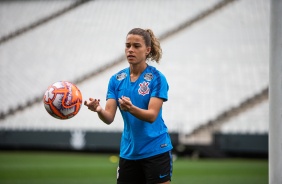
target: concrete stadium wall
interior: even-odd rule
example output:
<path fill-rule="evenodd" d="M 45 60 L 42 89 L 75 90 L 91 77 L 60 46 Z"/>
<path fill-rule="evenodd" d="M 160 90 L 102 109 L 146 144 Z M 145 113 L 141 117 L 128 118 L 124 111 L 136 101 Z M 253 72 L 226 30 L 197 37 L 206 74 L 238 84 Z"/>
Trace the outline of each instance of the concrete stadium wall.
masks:
<path fill-rule="evenodd" d="M 214 134 L 214 146 L 219 150 L 227 155 L 236 156 L 241 156 L 260 157 L 267 157 L 268 155 L 268 134 L 242 134 L 244 133 L 236 134 L 228 134 L 216 133 L 218 134 Z"/>
<path fill-rule="evenodd" d="M 34 131 L 30 130 L 26 131 L 22 130 L 0 130 L 0 150 L 8 149 L 17 150 L 47 150 L 70 151 L 108 152 L 118 153 L 120 144 L 121 132 L 104 132 L 82 131 L 77 130 L 73 131 Z M 200 157 L 232 157 L 236 156 L 249 157 L 260 157 L 267 158 L 268 154 L 268 134 L 227 134 L 217 133 L 213 135 L 213 144 L 204 146 L 200 145 L 182 145 L 183 149 L 179 152 L 179 146 L 181 146 L 178 141 L 178 133 L 170 133 L 175 152 L 181 155 L 193 155 L 194 153 L 198 153 Z"/>
<path fill-rule="evenodd" d="M 48 150 L 54 150 L 87 151 L 110 152 L 119 152 L 120 140 L 121 136 L 121 132 L 103 132 L 81 131 L 76 130 L 74 131 L 33 131 L 29 130 L 27 131 L 13 130 L 0 130 L 0 149 L 25 149 Z M 177 145 L 178 141 L 178 134 L 174 133 L 170 133 L 173 145 Z"/>

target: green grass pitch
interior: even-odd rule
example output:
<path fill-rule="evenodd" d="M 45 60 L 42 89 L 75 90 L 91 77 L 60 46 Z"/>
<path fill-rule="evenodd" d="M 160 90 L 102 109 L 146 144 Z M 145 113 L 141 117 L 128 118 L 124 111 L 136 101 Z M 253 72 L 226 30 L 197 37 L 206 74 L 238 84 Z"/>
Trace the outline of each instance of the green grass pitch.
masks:
<path fill-rule="evenodd" d="M 117 163 L 115 159 L 117 157 L 109 157 L 112 155 L 75 153 L 45 152 L 12 152 L 2 151 L 0 154 L 0 184 L 60 184 L 64 183 L 73 184 L 112 184 L 116 183 L 116 173 Z M 178 158 L 174 162 L 172 184 L 239 184 L 264 184 L 268 183 L 268 161 L 263 159 L 262 160 L 252 159 L 202 159 L 194 160 L 182 158 Z"/>

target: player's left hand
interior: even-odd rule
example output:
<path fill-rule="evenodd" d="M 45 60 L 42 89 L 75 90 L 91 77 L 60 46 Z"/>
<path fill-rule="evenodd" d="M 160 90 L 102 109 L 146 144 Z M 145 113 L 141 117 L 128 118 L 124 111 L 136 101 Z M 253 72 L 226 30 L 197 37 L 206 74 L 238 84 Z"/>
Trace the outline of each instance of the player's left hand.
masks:
<path fill-rule="evenodd" d="M 122 97 L 118 99 L 118 101 L 120 105 L 121 110 L 125 111 L 129 111 L 133 105 L 129 97 L 122 96 Z"/>

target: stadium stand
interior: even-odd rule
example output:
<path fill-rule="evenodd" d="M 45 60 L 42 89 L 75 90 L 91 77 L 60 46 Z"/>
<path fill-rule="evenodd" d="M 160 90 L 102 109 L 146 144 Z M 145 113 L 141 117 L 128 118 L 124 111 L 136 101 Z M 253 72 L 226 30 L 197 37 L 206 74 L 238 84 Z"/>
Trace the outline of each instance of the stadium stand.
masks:
<path fill-rule="evenodd" d="M 242 132 L 255 134 L 268 131 L 268 118 L 267 104 L 268 90 L 269 22 L 270 6 L 268 1 L 260 0 L 218 0 L 200 1 L 194 0 L 184 1 L 180 0 L 172 1 L 165 0 L 125 1 L 53 1 L 1 1 L 0 12 L 0 81 L 1 87 L 0 94 L 3 98 L 0 107 L 0 130 L 47 131 L 85 131 L 120 132 L 124 127 L 119 113 L 117 113 L 115 122 L 109 126 L 101 123 L 97 116 L 83 107 L 77 116 L 67 121 L 57 120 L 48 115 L 41 102 L 45 91 L 49 85 L 59 80 L 66 80 L 76 83 L 82 92 L 84 100 L 90 97 L 100 98 L 104 106 L 108 80 L 112 74 L 128 66 L 123 56 L 124 40 L 127 32 L 134 27 L 151 28 L 160 39 L 163 50 L 163 58 L 160 65 L 152 64 L 160 69 L 166 75 L 170 85 L 169 100 L 164 106 L 164 117 L 170 132 L 179 133 L 182 143 L 196 144 L 201 143 L 201 138 L 189 139 L 201 127 L 206 127 L 216 124 L 216 119 L 229 112 L 240 107 L 251 99 L 257 99 L 257 95 L 263 93 L 263 100 L 233 116 L 228 117 L 216 130 L 220 132 Z"/>

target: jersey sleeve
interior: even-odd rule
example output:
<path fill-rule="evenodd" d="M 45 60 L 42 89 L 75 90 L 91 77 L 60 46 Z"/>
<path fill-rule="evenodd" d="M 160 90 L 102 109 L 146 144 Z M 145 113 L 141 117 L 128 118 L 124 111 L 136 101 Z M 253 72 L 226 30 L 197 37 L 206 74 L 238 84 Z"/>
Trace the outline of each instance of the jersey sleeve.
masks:
<path fill-rule="evenodd" d="M 107 94 L 106 96 L 106 100 L 111 99 L 117 99 L 117 97 L 115 87 L 115 76 L 112 76 L 109 81 L 108 86 Z"/>
<path fill-rule="evenodd" d="M 164 75 L 160 73 L 159 72 L 155 79 L 153 85 L 153 87 L 151 97 L 157 97 L 163 99 L 165 101 L 169 100 L 168 99 L 168 94 L 169 86 L 167 81 Z"/>

